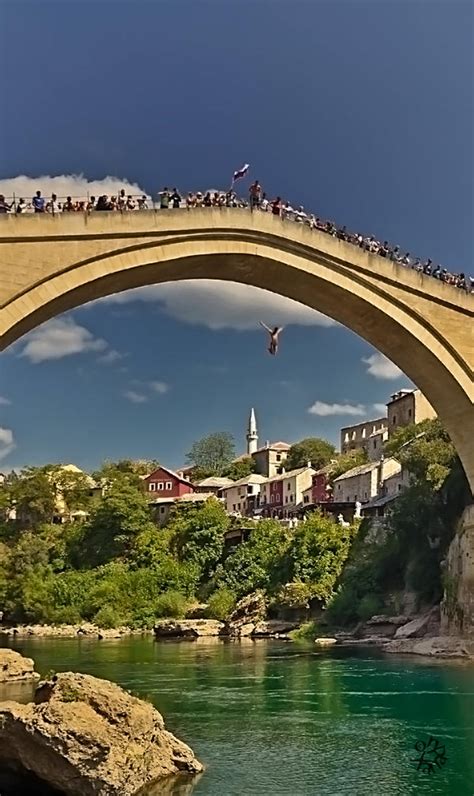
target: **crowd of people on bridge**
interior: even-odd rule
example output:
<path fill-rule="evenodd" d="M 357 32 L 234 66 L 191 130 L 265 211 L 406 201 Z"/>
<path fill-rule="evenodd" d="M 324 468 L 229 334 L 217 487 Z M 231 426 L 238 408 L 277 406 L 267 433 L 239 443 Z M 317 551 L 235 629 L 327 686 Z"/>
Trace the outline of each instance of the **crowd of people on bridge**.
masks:
<path fill-rule="evenodd" d="M 279 196 L 270 201 L 257 179 L 250 185 L 248 201 L 238 197 L 233 188 L 225 191 L 188 192 L 184 197 L 176 188 L 165 187 L 157 193 L 156 202 L 145 195 L 134 196 L 121 189 L 117 195 L 82 198 L 78 199 L 68 196 L 63 200 L 53 193 L 50 199 L 45 199 L 39 189 L 29 203 L 22 198 L 9 202 L 0 194 L 0 213 L 48 213 L 53 215 L 70 212 L 116 211 L 121 212 L 143 211 L 151 209 L 164 211 L 185 208 L 189 210 L 206 207 L 249 208 L 253 211 L 267 212 L 284 220 L 300 223 L 354 245 L 366 251 L 469 292 L 474 292 L 474 279 L 463 273 L 454 273 L 429 259 L 423 261 L 387 241 L 379 241 L 375 237 L 349 231 L 346 226 L 341 226 L 307 212 L 303 206 L 294 207 Z"/>

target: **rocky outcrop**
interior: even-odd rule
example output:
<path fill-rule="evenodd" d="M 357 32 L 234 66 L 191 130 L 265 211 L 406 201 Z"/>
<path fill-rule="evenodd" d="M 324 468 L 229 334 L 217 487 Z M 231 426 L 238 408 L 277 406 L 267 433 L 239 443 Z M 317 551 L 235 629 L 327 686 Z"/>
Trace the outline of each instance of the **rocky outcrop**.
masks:
<path fill-rule="evenodd" d="M 394 616 L 376 615 L 364 623 L 360 623 L 353 634 L 357 638 L 364 639 L 377 637 L 387 639 L 393 637 L 399 627 L 407 623 L 411 617 L 403 616 Z"/>
<path fill-rule="evenodd" d="M 200 637 L 208 636 L 208 637 L 221 635 L 225 624 L 217 620 L 195 619 L 191 620 L 165 620 L 157 623 L 154 628 L 155 638 L 183 638 L 194 639 Z"/>
<path fill-rule="evenodd" d="M 386 652 L 400 654 L 414 654 L 434 657 L 449 658 L 474 658 L 474 641 L 465 640 L 454 636 L 434 636 L 436 637 L 414 638 L 404 638 L 394 639 L 383 645 L 382 649 Z"/>
<path fill-rule="evenodd" d="M 435 606 L 430 611 L 423 615 L 416 617 L 409 622 L 399 627 L 396 631 L 394 637 L 396 639 L 421 638 L 425 636 L 435 636 L 439 634 L 440 614 L 439 606 Z"/>
<path fill-rule="evenodd" d="M 87 675 L 64 673 L 38 685 L 34 703 L 23 705 L 13 702 L 3 703 L 0 707 L 0 770 L 12 769 L 33 781 L 37 779 L 68 796 L 130 796 L 160 780 L 179 773 L 196 774 L 204 769 L 191 749 L 166 730 L 162 716 L 153 706 L 132 696 L 113 683 Z"/>
<path fill-rule="evenodd" d="M 24 637 L 61 637 L 70 638 L 84 636 L 94 638 L 119 638 L 133 634 L 139 634 L 145 631 L 130 628 L 125 626 L 111 629 L 107 629 L 101 628 L 91 623 L 84 623 L 75 625 L 21 625 L 13 627 L 8 627 L 0 628 L 0 635 Z"/>
<path fill-rule="evenodd" d="M 253 629 L 251 633 L 252 637 L 257 638 L 279 638 L 283 636 L 286 638 L 287 634 L 299 627 L 299 623 L 295 622 L 280 620 L 264 620 L 253 625 Z"/>
<path fill-rule="evenodd" d="M 249 636 L 253 634 L 257 626 L 265 619 L 267 606 L 264 593 L 261 591 L 256 591 L 240 600 L 231 614 L 225 623 L 225 627 L 223 633 L 232 637 L 240 637 Z"/>
<path fill-rule="evenodd" d="M 17 652 L 9 649 L 0 649 L 0 684 L 21 681 L 36 680 L 41 676 L 34 671 L 34 662 L 31 658 L 26 658 Z"/>

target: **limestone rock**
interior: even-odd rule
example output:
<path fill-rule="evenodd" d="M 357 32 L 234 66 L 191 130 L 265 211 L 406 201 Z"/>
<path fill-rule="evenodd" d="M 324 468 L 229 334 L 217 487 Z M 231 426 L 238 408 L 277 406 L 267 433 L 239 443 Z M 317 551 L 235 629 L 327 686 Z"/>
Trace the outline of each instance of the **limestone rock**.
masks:
<path fill-rule="evenodd" d="M 157 638 L 195 638 L 205 636 L 219 636 L 222 632 L 225 624 L 217 620 L 201 619 L 193 619 L 191 620 L 165 620 L 156 624 L 154 628 L 154 633 Z"/>
<path fill-rule="evenodd" d="M 160 780 L 180 772 L 191 774 L 199 773 L 203 768 L 190 748 L 166 730 L 162 716 L 153 706 L 130 695 L 113 683 L 90 676 L 67 672 L 37 686 L 34 703 L 23 705 L 13 702 L 3 703 L 0 708 L 0 770 L 12 766 L 37 778 L 69 796 L 130 796 Z"/>
<path fill-rule="evenodd" d="M 26 658 L 17 652 L 9 649 L 0 649 L 0 682 L 5 683 L 28 680 L 32 680 L 39 679 L 40 675 L 34 671 L 34 662 L 31 658 Z"/>
<path fill-rule="evenodd" d="M 361 622 L 357 627 L 354 634 L 356 638 L 365 638 L 378 636 L 384 638 L 392 638 L 399 627 L 407 623 L 411 617 L 403 616 L 395 616 L 375 615 L 365 622 Z"/>
<path fill-rule="evenodd" d="M 470 658 L 474 657 L 474 641 L 471 641 L 453 636 L 436 636 L 434 637 L 426 637 L 422 639 L 410 638 L 393 639 L 383 646 L 383 650 L 390 653 L 409 654 L 416 654 L 434 657 L 451 658 Z"/>
<path fill-rule="evenodd" d="M 320 638 L 316 638 L 314 643 L 319 646 L 326 647 L 332 646 L 337 643 L 337 639 L 336 638 L 326 637 L 318 637 Z"/>
<path fill-rule="evenodd" d="M 295 629 L 299 626 L 299 623 L 295 622 L 279 620 L 268 620 L 264 621 L 261 621 L 254 625 L 254 629 L 251 635 L 256 638 L 277 637 L 284 635 Z"/>
<path fill-rule="evenodd" d="M 232 636 L 240 636 L 251 635 L 258 623 L 264 620 L 266 616 L 266 605 L 265 596 L 262 591 L 257 591 L 243 598 L 237 603 L 236 607 L 227 620 L 225 624 L 225 634 Z"/>
<path fill-rule="evenodd" d="M 397 629 L 394 637 L 395 639 L 416 638 L 420 638 L 426 635 L 434 635 L 434 631 L 439 627 L 439 619 L 440 615 L 439 606 L 436 606 L 424 615 L 417 617 L 411 621 L 403 625 Z"/>

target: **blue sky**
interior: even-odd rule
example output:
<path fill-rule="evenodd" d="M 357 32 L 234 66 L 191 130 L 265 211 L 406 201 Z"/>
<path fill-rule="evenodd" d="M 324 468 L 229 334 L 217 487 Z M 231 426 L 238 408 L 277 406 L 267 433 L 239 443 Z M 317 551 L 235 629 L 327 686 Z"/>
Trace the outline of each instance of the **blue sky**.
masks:
<path fill-rule="evenodd" d="M 472 271 L 472 172 L 473 108 L 472 3 L 453 0 L 315 2 L 311 0 L 234 0 L 86 1 L 36 2 L 4 0 L 0 9 L 2 60 L 13 67 L 1 73 L 0 191 L 23 190 L 29 199 L 35 186 L 52 191 L 51 177 L 65 175 L 62 185 L 81 191 L 88 181 L 113 177 L 153 193 L 166 183 L 182 189 L 227 185 L 232 171 L 246 161 L 269 195 L 277 194 L 356 229 L 399 243 L 403 248 L 460 270 Z M 241 449 L 249 406 L 256 406 L 261 441 L 322 435 L 336 441 L 339 427 L 379 413 L 373 408 L 408 380 L 353 333 L 281 298 L 225 283 L 162 285 L 81 308 L 39 329 L 0 356 L 0 467 L 5 468 L 49 461 L 72 461 L 86 468 L 119 456 L 154 457 L 171 466 L 180 465 L 194 440 L 214 430 L 230 430 Z M 269 358 L 258 320 L 287 324 L 279 357 Z"/>

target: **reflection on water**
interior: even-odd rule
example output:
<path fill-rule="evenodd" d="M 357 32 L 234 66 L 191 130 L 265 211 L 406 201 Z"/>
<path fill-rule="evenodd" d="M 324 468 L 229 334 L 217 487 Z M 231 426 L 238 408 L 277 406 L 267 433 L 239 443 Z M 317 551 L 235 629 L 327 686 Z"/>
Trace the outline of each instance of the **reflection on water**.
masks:
<path fill-rule="evenodd" d="M 197 642 L 154 642 L 150 636 L 117 640 L 63 639 L 29 639 L 13 641 L 16 649 L 34 659 L 39 672 L 76 670 L 111 679 L 139 695 L 151 700 L 165 717 L 167 727 L 190 746 L 207 769 L 203 775 L 192 780 L 179 778 L 159 784 L 145 796 L 293 796 L 368 796 L 382 792 L 383 796 L 422 795 L 474 796 L 474 668 L 463 664 L 388 656 L 369 650 L 320 650 L 277 641 L 224 642 L 213 639 L 201 639 Z M 431 734 L 446 745 L 447 764 L 429 776 L 416 771 L 414 744 Z"/>

